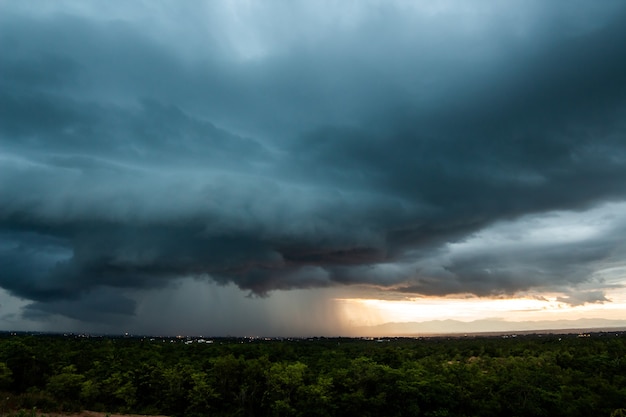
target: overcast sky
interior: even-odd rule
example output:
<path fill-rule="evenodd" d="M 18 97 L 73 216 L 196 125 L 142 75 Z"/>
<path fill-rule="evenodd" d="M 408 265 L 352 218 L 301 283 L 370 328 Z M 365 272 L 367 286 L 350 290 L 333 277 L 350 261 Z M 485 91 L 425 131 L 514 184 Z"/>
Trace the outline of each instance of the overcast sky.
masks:
<path fill-rule="evenodd" d="M 0 13 L 0 324 L 7 329 L 96 329 L 106 331 L 295 334 L 347 331 L 337 318 L 340 299 L 376 298 L 395 300 L 443 297 L 509 298 L 555 294 L 562 306 L 609 305 L 626 282 L 626 5 L 621 1 L 307 1 L 1 1 Z"/>

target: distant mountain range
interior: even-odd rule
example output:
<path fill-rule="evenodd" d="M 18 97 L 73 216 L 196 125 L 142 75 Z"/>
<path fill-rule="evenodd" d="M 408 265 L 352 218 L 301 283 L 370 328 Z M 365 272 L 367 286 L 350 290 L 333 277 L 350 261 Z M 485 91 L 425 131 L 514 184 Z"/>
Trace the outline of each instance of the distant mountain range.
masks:
<path fill-rule="evenodd" d="M 574 330 L 581 331 L 591 330 L 596 331 L 607 329 L 616 330 L 626 330 L 626 320 L 592 319 L 582 319 L 573 320 L 529 321 L 516 322 L 499 319 L 486 319 L 467 322 L 452 320 L 440 320 L 421 322 L 392 322 L 374 326 L 365 326 L 358 328 L 357 332 L 365 336 L 425 336 L 453 334 L 486 333 L 500 334 L 505 333 L 527 333 L 532 332 L 543 333 L 563 331 L 570 332 Z"/>

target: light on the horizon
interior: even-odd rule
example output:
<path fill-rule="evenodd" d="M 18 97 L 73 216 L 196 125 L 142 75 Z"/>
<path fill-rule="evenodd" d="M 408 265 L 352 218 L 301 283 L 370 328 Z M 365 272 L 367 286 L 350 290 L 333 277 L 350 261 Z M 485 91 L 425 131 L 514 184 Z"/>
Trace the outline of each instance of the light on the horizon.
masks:
<path fill-rule="evenodd" d="M 399 300 L 344 298 L 335 299 L 340 305 L 344 320 L 352 326 L 373 326 L 393 322 L 423 322 L 435 320 L 446 320 L 471 321 L 489 319 L 500 319 L 514 322 L 552 320 L 573 320 L 584 318 L 623 319 L 626 315 L 626 299 L 621 293 L 615 293 L 615 297 L 609 297 L 613 301 L 601 304 L 595 303 L 571 305 L 559 300 L 559 295 L 555 294 L 512 298 L 482 298 L 471 296 L 463 298 L 436 297 L 411 298 Z"/>

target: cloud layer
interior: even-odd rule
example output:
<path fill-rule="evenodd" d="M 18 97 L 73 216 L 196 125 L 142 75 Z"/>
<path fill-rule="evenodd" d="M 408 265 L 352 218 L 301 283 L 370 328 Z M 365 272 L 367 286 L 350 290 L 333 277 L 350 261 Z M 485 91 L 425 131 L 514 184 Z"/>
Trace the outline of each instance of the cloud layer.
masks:
<path fill-rule="evenodd" d="M 262 296 L 278 290 L 360 284 L 403 293 L 433 295 L 468 293 L 485 296 L 531 290 L 559 290 L 572 305 L 604 300 L 602 270 L 619 264 L 624 252 L 626 154 L 626 9 L 620 2 L 584 3 L 566 9 L 540 2 L 479 2 L 471 8 L 458 2 L 442 2 L 436 7 L 397 1 L 347 4 L 295 2 L 291 5 L 208 2 L 191 5 L 113 2 L 106 11 L 91 3 L 60 2 L 39 7 L 6 1 L 0 8 L 0 220 L 0 287 L 32 303 L 25 311 L 28 318 L 57 314 L 88 321 L 113 321 L 136 312 L 138 301 L 127 292 L 163 288 L 182 277 L 206 277 Z"/>

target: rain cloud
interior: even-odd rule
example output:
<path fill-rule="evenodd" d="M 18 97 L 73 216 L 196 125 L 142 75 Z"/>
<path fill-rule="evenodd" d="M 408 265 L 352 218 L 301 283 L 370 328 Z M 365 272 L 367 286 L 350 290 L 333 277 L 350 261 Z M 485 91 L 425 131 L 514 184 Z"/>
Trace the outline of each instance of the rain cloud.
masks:
<path fill-rule="evenodd" d="M 425 2 L 296 3 L 111 3 L 103 10 L 91 2 L 54 2 L 41 7 L 8 0 L 0 7 L 0 288 L 28 302 L 23 314 L 32 320 L 54 314 L 90 322 L 114 322 L 137 312 L 138 299 L 128 294 L 167 288 L 182 278 L 205 279 L 265 297 L 278 290 L 364 285 L 392 292 L 423 295 L 474 294 L 479 296 L 510 295 L 520 291 L 562 291 L 566 303 L 609 302 L 602 291 L 607 282 L 601 271 L 620 265 L 624 253 L 626 180 L 626 9 L 621 2 L 575 2 L 577 7 L 539 2 L 444 2 L 428 7 Z"/>

